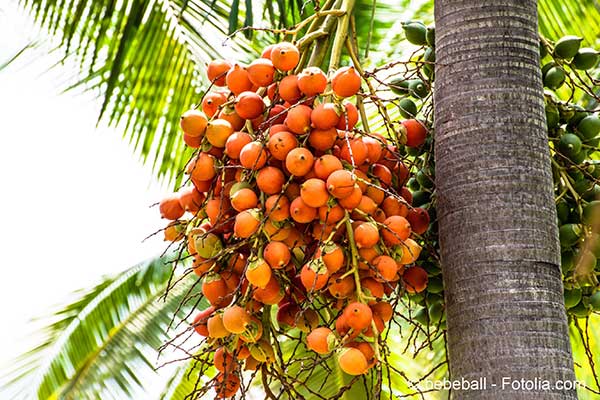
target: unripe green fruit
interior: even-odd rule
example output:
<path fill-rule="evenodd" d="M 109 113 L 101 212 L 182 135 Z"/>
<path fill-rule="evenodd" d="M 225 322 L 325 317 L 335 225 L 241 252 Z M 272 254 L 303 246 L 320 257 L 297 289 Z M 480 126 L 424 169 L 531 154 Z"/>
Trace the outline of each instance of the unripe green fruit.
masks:
<path fill-rule="evenodd" d="M 565 59 L 569 59 L 574 57 L 577 53 L 580 47 L 582 39 L 581 37 L 573 36 L 565 36 L 558 40 L 555 45 L 554 51 L 554 55 L 559 58 Z"/>
<path fill-rule="evenodd" d="M 427 33 L 427 29 L 425 25 L 421 22 L 417 21 L 410 21 L 401 24 L 404 31 L 406 38 L 410 43 L 421 46 L 427 44 L 427 38 L 426 40 Z"/>
<path fill-rule="evenodd" d="M 577 305 L 580 301 L 582 297 L 582 293 L 581 289 L 577 288 L 573 288 L 575 289 L 565 289 L 564 291 L 564 295 L 565 307 L 568 309 L 573 307 Z"/>
<path fill-rule="evenodd" d="M 406 79 L 402 78 L 396 78 L 392 80 L 388 84 L 393 93 L 400 95 L 408 94 L 409 92 L 409 85 L 410 81 Z"/>
<path fill-rule="evenodd" d="M 414 79 L 416 80 L 411 80 L 409 84 L 409 92 L 413 97 L 420 98 L 425 98 L 429 93 L 429 88 L 425 85 L 423 81 L 419 79 Z"/>
<path fill-rule="evenodd" d="M 592 139 L 596 137 L 600 132 L 600 118 L 596 115 L 588 115 L 579 122 L 577 126 L 577 130 L 584 138 L 584 140 L 588 139 Z"/>
<path fill-rule="evenodd" d="M 546 73 L 543 80 L 545 86 L 551 89 L 558 89 L 563 85 L 566 78 L 565 72 L 562 68 L 557 66 L 552 66 Z"/>
<path fill-rule="evenodd" d="M 599 53 L 595 49 L 589 48 L 581 48 L 574 57 L 573 62 L 575 69 L 582 70 L 587 70 L 595 67 L 598 62 L 599 57 Z"/>
<path fill-rule="evenodd" d="M 590 304 L 594 311 L 600 311 L 600 291 L 598 291 L 596 292 L 590 296 L 589 300 L 589 304 Z"/>
<path fill-rule="evenodd" d="M 411 99 L 407 98 L 402 98 L 399 103 L 399 107 L 400 113 L 403 118 L 414 118 L 418 112 L 417 106 Z"/>
<path fill-rule="evenodd" d="M 575 244 L 579 239 L 580 234 L 581 235 L 582 231 L 581 227 L 577 224 L 564 224 L 559 229 L 559 233 L 560 243 L 562 247 L 570 247 Z"/>
<path fill-rule="evenodd" d="M 591 308 L 586 307 L 583 303 L 582 301 L 574 307 L 569 309 L 569 313 L 577 318 L 586 318 L 591 312 Z"/>
<path fill-rule="evenodd" d="M 581 151 L 582 143 L 579 137 L 575 134 L 567 133 L 562 136 L 559 142 L 558 147 L 559 151 L 564 155 L 570 158 Z"/>
<path fill-rule="evenodd" d="M 435 47 L 435 27 L 432 25 L 431 25 L 427 27 L 426 37 L 426 41 L 429 46 L 434 47 Z"/>

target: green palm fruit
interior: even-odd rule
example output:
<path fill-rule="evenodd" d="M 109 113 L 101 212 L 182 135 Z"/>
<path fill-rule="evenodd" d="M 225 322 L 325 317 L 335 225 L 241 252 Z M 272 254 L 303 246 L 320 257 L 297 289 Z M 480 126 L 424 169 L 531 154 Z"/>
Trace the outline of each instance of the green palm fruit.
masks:
<path fill-rule="evenodd" d="M 600 53 L 594 49 L 590 48 L 581 48 L 574 57 L 573 62 L 575 69 L 582 70 L 587 70 L 595 67 L 598 61 Z"/>
<path fill-rule="evenodd" d="M 559 58 L 564 59 L 569 59 L 574 57 L 577 53 L 580 47 L 582 39 L 581 37 L 573 36 L 565 36 L 558 40 L 555 45 L 554 51 L 554 55 Z"/>

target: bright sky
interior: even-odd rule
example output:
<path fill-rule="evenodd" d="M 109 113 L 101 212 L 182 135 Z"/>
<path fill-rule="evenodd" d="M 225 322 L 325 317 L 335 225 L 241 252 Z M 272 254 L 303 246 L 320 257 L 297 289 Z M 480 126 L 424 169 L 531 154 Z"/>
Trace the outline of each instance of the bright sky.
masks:
<path fill-rule="evenodd" d="M 2 255 L 0 289 L 0 303 L 2 318 L 0 333 L 0 368 L 32 344 L 25 336 L 34 328 L 28 321 L 33 317 L 46 315 L 52 307 L 68 298 L 71 291 L 97 283 L 102 275 L 116 273 L 158 253 L 165 247 L 160 237 L 143 243 L 142 239 L 163 225 L 156 208 L 147 208 L 169 189 L 158 185 L 149 167 L 142 165 L 116 128 L 95 127 L 100 102 L 90 94 L 60 93 L 64 86 L 66 68 L 58 67 L 46 72 L 57 56 L 45 57 L 47 47 L 42 47 L 27 53 L 24 57 L 0 72 L 0 180 L 2 187 L 0 194 L 0 247 Z M 32 38 L 38 38 L 30 20 L 18 10 L 14 0 L 0 4 L 0 65 Z"/>

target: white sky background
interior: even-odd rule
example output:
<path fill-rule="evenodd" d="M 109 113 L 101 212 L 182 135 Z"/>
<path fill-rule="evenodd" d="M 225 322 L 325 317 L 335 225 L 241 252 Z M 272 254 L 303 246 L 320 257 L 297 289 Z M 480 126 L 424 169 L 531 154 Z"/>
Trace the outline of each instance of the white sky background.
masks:
<path fill-rule="evenodd" d="M 116 273 L 159 253 L 164 247 L 161 236 L 141 244 L 142 239 L 162 226 L 157 208 L 147 208 L 169 190 L 156 182 L 149 166 L 143 166 L 118 130 L 95 125 L 100 103 L 91 93 L 79 94 L 72 92 L 62 94 L 67 68 L 60 66 L 46 72 L 59 55 L 46 56 L 47 45 L 30 51 L 0 73 L 0 309 L 1 313 L 0 346 L 0 370 L 14 357 L 31 346 L 33 339 L 25 337 L 34 331 L 29 319 L 47 314 L 53 306 L 67 299 L 72 291 L 98 283 L 102 275 Z M 0 65 L 31 39 L 39 38 L 31 20 L 12 1 L 0 1 Z"/>

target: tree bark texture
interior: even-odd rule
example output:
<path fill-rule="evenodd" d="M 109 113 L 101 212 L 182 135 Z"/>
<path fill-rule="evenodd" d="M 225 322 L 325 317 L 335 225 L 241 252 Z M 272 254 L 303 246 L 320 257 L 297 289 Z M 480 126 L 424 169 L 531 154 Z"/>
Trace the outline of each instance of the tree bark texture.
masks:
<path fill-rule="evenodd" d="M 560 257 L 539 58 L 536 0 L 502 0 L 493 2 L 474 0 L 436 0 L 435 5 L 436 39 L 435 139 L 436 184 L 440 241 L 447 310 L 450 373 L 453 380 L 487 378 L 487 391 L 453 391 L 454 399 L 576 399 L 576 390 L 560 390 L 554 387 L 557 381 L 575 380 L 559 264 Z M 522 379 L 539 383 L 537 388 L 516 387 L 514 382 Z"/>

